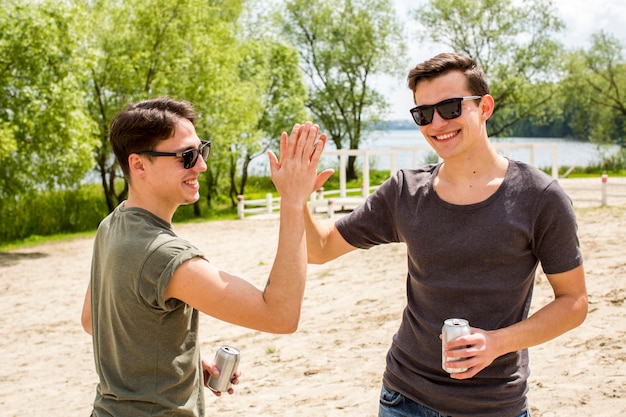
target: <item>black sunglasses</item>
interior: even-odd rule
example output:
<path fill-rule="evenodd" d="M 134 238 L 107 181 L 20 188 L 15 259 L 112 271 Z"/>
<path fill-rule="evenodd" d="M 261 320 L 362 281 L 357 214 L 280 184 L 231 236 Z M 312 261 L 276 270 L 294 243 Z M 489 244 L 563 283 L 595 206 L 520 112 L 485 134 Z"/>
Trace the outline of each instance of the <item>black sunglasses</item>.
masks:
<path fill-rule="evenodd" d="M 199 148 L 189 149 L 179 153 L 171 152 L 148 151 L 144 151 L 134 152 L 137 154 L 143 154 L 151 156 L 170 156 L 179 157 L 183 159 L 183 165 L 185 169 L 190 169 L 195 166 L 195 165 L 200 154 L 205 162 L 209 159 L 211 147 L 211 141 L 201 141 L 201 145 Z"/>
<path fill-rule="evenodd" d="M 415 122 L 419 126 L 424 126 L 430 124 L 433 120 L 435 108 L 443 119 L 448 120 L 454 119 L 460 117 L 462 112 L 462 101 L 471 100 L 477 100 L 482 98 L 482 96 L 465 96 L 467 97 L 450 98 L 432 105 L 427 105 L 417 106 L 411 109 L 410 112 Z"/>

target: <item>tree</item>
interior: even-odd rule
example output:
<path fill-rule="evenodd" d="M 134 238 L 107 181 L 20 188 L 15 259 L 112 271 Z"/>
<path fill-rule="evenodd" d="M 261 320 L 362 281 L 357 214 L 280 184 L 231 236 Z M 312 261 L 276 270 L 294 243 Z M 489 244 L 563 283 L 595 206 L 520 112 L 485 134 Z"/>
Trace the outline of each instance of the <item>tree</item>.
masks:
<path fill-rule="evenodd" d="M 301 55 L 301 64 L 308 86 L 308 97 L 307 106 L 338 149 L 348 148 L 357 149 L 364 133 L 384 117 L 388 104 L 382 94 L 371 86 L 372 77 L 393 72 L 398 69 L 405 50 L 404 41 L 401 36 L 402 24 L 397 20 L 391 0 L 339 0 L 333 3 L 322 0 L 287 0 L 281 26 L 284 34 Z M 347 169 L 347 178 L 356 179 L 355 157 L 349 157 Z"/>
<path fill-rule="evenodd" d="M 120 172 L 108 142 L 109 127 L 112 117 L 127 103 L 161 95 L 168 95 L 193 102 L 199 113 L 197 129 L 199 136 L 214 141 L 214 149 L 237 133 L 239 126 L 228 117 L 244 107 L 243 99 L 239 99 L 236 70 L 237 56 L 235 45 L 236 22 L 241 10 L 242 0 L 219 1 L 215 0 L 140 0 L 101 1 L 90 2 L 90 33 L 94 34 L 87 44 L 96 58 L 90 70 L 89 93 L 89 106 L 92 117 L 98 122 L 100 143 L 96 155 L 98 170 L 109 210 L 113 209 L 126 196 L 127 186 L 126 181 L 119 181 Z"/>
<path fill-rule="evenodd" d="M 570 54 L 567 70 L 567 76 L 562 84 L 564 95 L 566 99 L 566 107 L 571 110 L 571 121 L 572 127 L 579 135 L 587 137 L 593 142 L 602 143 L 617 143 L 626 146 L 626 62 L 624 58 L 624 45 L 615 38 L 602 31 L 592 35 L 591 44 L 588 50 L 580 49 Z"/>
<path fill-rule="evenodd" d="M 298 65 L 299 61 L 296 51 L 269 38 L 247 39 L 242 46 L 244 53 L 239 68 L 240 82 L 250 85 L 250 93 L 247 97 L 250 106 L 254 111 L 254 119 L 256 123 L 250 131 L 250 140 L 255 136 L 254 140 L 241 141 L 237 143 L 240 152 L 241 170 L 240 180 L 238 186 L 235 176 L 235 165 L 231 171 L 231 198 L 244 194 L 245 187 L 248 176 L 248 169 L 252 160 L 263 155 L 269 148 L 278 149 L 281 132 L 286 131 L 296 122 L 303 122 L 305 117 L 305 100 L 306 92 Z"/>
<path fill-rule="evenodd" d="M 81 89 L 81 79 L 85 63 L 82 56 L 74 54 L 78 35 L 74 22 L 81 19 L 78 10 L 63 2 L 44 1 L 23 3 L 11 1 L 0 1 L 0 90 L 0 199 L 18 195 L 26 195 L 33 191 L 48 188 L 74 188 L 93 166 L 94 126 L 84 110 L 83 93 Z"/>
<path fill-rule="evenodd" d="M 418 32 L 422 39 L 446 45 L 453 51 L 465 54 L 474 58 L 490 79 L 491 89 L 496 105 L 494 114 L 489 121 L 490 134 L 496 136 L 508 134 L 508 128 L 519 121 L 530 118 L 561 117 L 557 107 L 552 107 L 553 112 L 545 112 L 546 107 L 551 105 L 556 96 L 558 88 L 557 84 L 563 46 L 552 37 L 563 29 L 563 23 L 556 15 L 551 0 L 522 0 L 516 3 L 505 0 L 430 0 L 426 6 L 415 11 L 415 17 L 423 28 Z"/>

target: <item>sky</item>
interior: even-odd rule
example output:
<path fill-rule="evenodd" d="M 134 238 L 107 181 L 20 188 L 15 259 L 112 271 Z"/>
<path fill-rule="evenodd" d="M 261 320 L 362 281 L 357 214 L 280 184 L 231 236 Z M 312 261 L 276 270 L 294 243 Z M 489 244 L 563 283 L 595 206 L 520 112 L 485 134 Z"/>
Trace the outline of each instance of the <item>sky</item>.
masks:
<path fill-rule="evenodd" d="M 603 30 L 616 37 L 626 44 L 626 0 L 552 0 L 558 14 L 567 26 L 559 38 L 568 48 L 588 48 L 591 34 Z M 387 119 L 405 119 L 409 117 L 408 109 L 414 106 L 411 94 L 406 85 L 406 76 L 402 74 L 398 77 L 383 77 L 376 80 L 377 89 L 382 92 L 387 92 L 387 97 L 391 105 L 390 113 Z M 416 46 L 407 48 L 410 62 L 407 63 L 407 70 L 413 66 L 443 51 L 433 46 L 420 49 Z M 393 0 L 400 16 L 410 16 L 412 10 L 427 2 L 423 0 Z M 410 33 L 411 20 L 407 18 L 406 29 Z"/>

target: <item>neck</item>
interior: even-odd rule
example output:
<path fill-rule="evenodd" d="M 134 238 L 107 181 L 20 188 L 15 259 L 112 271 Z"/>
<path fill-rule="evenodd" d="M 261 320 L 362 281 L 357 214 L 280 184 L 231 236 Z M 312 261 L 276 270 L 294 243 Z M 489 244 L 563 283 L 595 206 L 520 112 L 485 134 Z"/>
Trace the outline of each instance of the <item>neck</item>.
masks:
<path fill-rule="evenodd" d="M 172 223 L 172 219 L 176 208 L 171 209 L 163 207 L 162 203 L 152 201 L 151 199 L 146 198 L 142 198 L 142 196 L 129 190 L 128 199 L 126 200 L 125 207 L 134 207 L 141 208 L 149 212 L 170 224 Z"/>
<path fill-rule="evenodd" d="M 479 155 L 465 155 L 454 158 L 445 159 L 441 167 L 437 176 L 441 179 L 452 183 L 463 184 L 483 180 L 489 181 L 495 178 L 501 178 L 504 174 L 508 165 L 508 160 L 499 154 L 489 145 L 488 152 L 483 152 Z"/>

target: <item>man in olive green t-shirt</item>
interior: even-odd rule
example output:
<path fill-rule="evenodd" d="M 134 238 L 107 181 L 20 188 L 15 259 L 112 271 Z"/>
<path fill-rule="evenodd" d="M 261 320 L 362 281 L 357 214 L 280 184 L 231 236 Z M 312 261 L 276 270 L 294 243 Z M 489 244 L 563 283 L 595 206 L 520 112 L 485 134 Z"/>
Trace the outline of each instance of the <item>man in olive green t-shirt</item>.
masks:
<path fill-rule="evenodd" d="M 281 134 L 280 159 L 268 151 L 272 179 L 281 196 L 279 241 L 275 261 L 265 288 L 260 290 L 245 280 L 228 273 L 209 263 L 201 251 L 174 233 L 171 223 L 173 214 L 180 205 L 193 203 L 199 199 L 199 174 L 206 170 L 211 143 L 200 141 L 195 130 L 196 114 L 189 103 L 168 98 L 159 98 L 133 104 L 118 114 L 112 122 L 110 136 L 112 148 L 129 185 L 128 199 L 119 205 L 100 225 L 95 239 L 91 275 L 82 312 L 82 323 L 85 331 L 93 336 L 94 356 L 99 379 L 92 416 L 204 416 L 204 395 L 202 386 L 209 374 L 219 376 L 219 371 L 214 364 L 201 359 L 198 340 L 198 313 L 202 312 L 234 324 L 272 333 L 292 333 L 298 325 L 307 269 L 304 212 L 309 195 L 333 173 L 330 169 L 317 174 L 317 165 L 327 139 L 325 134 L 318 135 L 319 128 L 309 122 L 294 126 L 290 135 Z"/>

